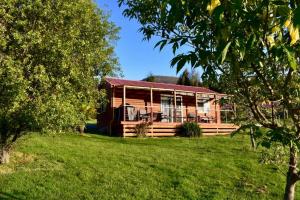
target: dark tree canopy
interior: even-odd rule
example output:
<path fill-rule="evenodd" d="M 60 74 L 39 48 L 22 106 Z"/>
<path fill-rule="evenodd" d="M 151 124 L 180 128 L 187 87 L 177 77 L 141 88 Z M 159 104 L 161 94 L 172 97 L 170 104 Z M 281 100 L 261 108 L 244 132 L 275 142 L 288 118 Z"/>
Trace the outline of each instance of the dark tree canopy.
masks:
<path fill-rule="evenodd" d="M 117 38 L 116 34 L 118 30 L 115 25 L 109 22 L 107 15 L 97 8 L 95 4 L 90 0 L 75 1 L 71 0 L 38 0 L 34 1 L 14 0 L 1 0 L 0 5 L 0 123 L 0 162 L 6 162 L 6 155 L 14 141 L 24 133 L 30 131 L 53 130 L 61 130 L 76 126 L 86 119 L 88 111 L 95 107 L 98 96 L 96 75 L 102 76 L 119 72 L 118 62 L 114 54 L 114 49 L 111 42 Z"/>
<path fill-rule="evenodd" d="M 199 73 L 195 70 L 192 70 L 190 73 L 186 68 L 179 77 L 178 80 L 177 84 L 191 86 L 200 86 L 202 85 Z"/>
<path fill-rule="evenodd" d="M 151 82 L 155 82 L 155 77 L 151 72 L 147 77 L 142 80 L 144 81 Z"/>

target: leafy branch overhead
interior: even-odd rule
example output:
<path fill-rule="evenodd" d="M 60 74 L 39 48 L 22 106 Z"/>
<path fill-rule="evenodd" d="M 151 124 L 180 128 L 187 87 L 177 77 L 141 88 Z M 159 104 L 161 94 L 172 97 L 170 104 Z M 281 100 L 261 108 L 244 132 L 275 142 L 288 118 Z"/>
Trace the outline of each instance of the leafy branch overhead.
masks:
<path fill-rule="evenodd" d="M 288 147 L 290 151 L 290 159 L 288 167 L 287 185 L 284 199 L 293 199 L 293 189 L 296 181 L 300 179 L 300 172 L 291 166 L 297 166 L 297 155 L 300 145 L 300 72 L 299 66 L 300 62 L 300 40 L 299 36 L 300 20 L 300 2 L 296 0 L 278 0 L 274 1 L 268 0 L 245 1 L 237 0 L 204 0 L 200 1 L 190 0 L 161 0 L 153 1 L 119 0 L 120 5 L 125 5 L 124 16 L 137 19 L 141 25 L 140 29 L 146 40 L 158 35 L 162 40 L 155 45 L 161 49 L 170 44 L 175 55 L 171 62 L 171 66 L 176 67 L 178 73 L 187 64 L 195 68 L 201 67 L 203 71 L 202 80 L 221 87 L 223 91 L 234 96 L 235 101 L 242 107 L 247 109 L 253 118 L 254 123 L 267 129 L 268 133 L 263 136 L 264 144 L 272 145 L 274 141 Z M 278 117 L 286 112 L 284 119 Z"/>

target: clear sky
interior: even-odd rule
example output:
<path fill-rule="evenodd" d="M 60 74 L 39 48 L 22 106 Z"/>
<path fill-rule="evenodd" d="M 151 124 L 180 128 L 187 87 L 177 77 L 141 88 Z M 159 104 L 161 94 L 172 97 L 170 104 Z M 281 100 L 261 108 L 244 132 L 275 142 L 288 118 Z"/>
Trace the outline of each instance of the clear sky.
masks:
<path fill-rule="evenodd" d="M 154 46 L 159 39 L 148 41 L 142 41 L 143 37 L 142 33 L 139 33 L 138 30 L 140 26 L 135 20 L 130 20 L 122 16 L 122 9 L 118 7 L 117 0 L 96 0 L 96 2 L 102 10 L 109 11 L 111 15 L 110 20 L 111 21 L 121 28 L 119 35 L 120 39 L 116 45 L 116 54 L 119 58 L 120 64 L 124 74 L 124 78 L 128 79 L 137 80 L 143 79 L 145 77 L 151 72 L 155 75 L 165 75 L 176 76 L 176 70 L 170 67 L 170 60 L 174 57 L 172 52 L 170 48 L 165 48 L 160 52 L 158 48 L 154 49 Z"/>

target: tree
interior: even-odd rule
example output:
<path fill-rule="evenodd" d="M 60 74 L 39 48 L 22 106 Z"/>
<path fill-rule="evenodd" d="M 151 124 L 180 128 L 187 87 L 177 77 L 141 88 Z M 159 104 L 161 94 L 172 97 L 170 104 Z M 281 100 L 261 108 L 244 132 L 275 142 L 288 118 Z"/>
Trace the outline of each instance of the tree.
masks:
<path fill-rule="evenodd" d="M 38 0 L 34 1 L 14 0 L 2 0 L 0 4 L 0 122 L 0 163 L 7 163 L 9 159 L 9 151 L 16 140 L 23 135 L 31 131 L 64 130 L 76 126 L 88 116 L 82 110 L 83 106 L 95 108 L 97 102 L 98 94 L 96 75 L 102 76 L 113 73 L 118 72 L 118 65 L 111 42 L 117 38 L 117 29 L 114 24 L 110 23 L 107 16 L 90 0 L 77 1 L 67 0 Z"/>
<path fill-rule="evenodd" d="M 177 84 L 191 86 L 201 86 L 201 82 L 199 74 L 196 70 L 192 70 L 190 73 L 186 68 L 179 77 L 178 80 Z"/>
<path fill-rule="evenodd" d="M 284 199 L 294 199 L 294 195 L 296 183 L 300 178 L 300 174 L 298 170 L 298 155 L 300 144 L 300 77 L 299 65 L 300 57 L 299 29 L 300 19 L 300 2 L 296 0 L 281 0 L 277 1 L 261 0 L 251 1 L 227 0 L 205 0 L 201 1 L 189 0 L 181 0 L 177 1 L 169 0 L 148 1 L 126 0 L 119 0 L 120 5 L 125 4 L 124 15 L 130 18 L 136 18 L 141 25 L 141 31 L 147 40 L 157 35 L 162 38 L 156 46 L 162 48 L 167 45 L 171 45 L 174 51 L 189 49 L 184 53 L 180 53 L 172 59 L 171 65 L 177 67 L 177 71 L 181 70 L 187 62 L 193 67 L 203 67 L 202 79 L 220 82 L 225 85 L 224 91 L 233 95 L 237 101 L 243 102 L 251 112 L 257 124 L 267 129 L 268 133 L 264 135 L 262 144 L 267 147 L 277 143 L 289 149 L 289 159 L 287 167 L 286 184 Z M 283 120 L 278 120 L 275 112 L 280 110 L 286 111 L 289 117 Z M 190 48 L 182 48 L 186 44 Z"/>
<path fill-rule="evenodd" d="M 152 73 L 148 73 L 150 74 L 144 79 L 142 80 L 149 82 L 155 82 L 155 77 Z"/>
<path fill-rule="evenodd" d="M 177 84 L 182 85 L 189 85 L 187 86 L 191 85 L 190 79 L 190 75 L 187 69 L 185 69 L 179 77 L 177 83 Z"/>

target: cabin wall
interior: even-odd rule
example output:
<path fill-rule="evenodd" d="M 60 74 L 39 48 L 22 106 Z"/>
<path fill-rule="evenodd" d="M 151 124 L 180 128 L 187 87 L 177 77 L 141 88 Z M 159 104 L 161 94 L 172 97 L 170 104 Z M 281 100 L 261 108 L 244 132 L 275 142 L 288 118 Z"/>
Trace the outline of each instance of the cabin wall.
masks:
<path fill-rule="evenodd" d="M 150 108 L 151 104 L 150 99 L 150 90 L 142 90 L 136 89 L 126 88 L 126 103 L 135 107 L 145 109 L 149 112 L 151 111 Z M 196 115 L 196 101 L 195 96 L 190 96 L 182 95 L 178 94 L 177 96 L 182 96 L 183 104 L 183 117 L 185 118 L 189 115 L 187 114 L 192 114 Z M 154 89 L 153 94 L 153 112 L 160 112 L 161 110 L 161 96 L 164 95 L 169 95 L 173 96 L 174 94 L 173 92 L 169 91 L 155 91 Z M 115 92 L 114 103 L 114 108 L 117 108 L 123 105 L 123 88 L 116 88 Z M 219 120 L 220 116 L 219 111 L 220 107 L 217 103 L 217 105 L 214 104 L 214 100 L 213 100 L 211 101 L 210 102 L 210 112 L 206 114 L 208 116 L 214 117 Z M 204 116 L 204 113 L 197 112 L 198 116 Z M 214 109 L 216 108 L 217 110 Z"/>
<path fill-rule="evenodd" d="M 126 128 L 120 121 L 114 120 L 116 114 L 115 110 L 123 105 L 123 88 L 111 88 L 110 85 L 106 85 L 106 89 L 107 95 L 109 101 L 105 111 L 97 115 L 97 123 L 98 127 L 103 129 L 112 135 L 125 136 L 124 132 Z M 150 90 L 146 90 L 126 88 L 126 103 L 135 107 L 139 109 L 145 109 L 149 112 L 151 112 L 150 105 L 151 107 L 150 96 Z M 196 101 L 195 96 L 180 95 L 180 93 L 176 96 L 182 96 L 183 104 L 183 117 L 186 118 L 189 114 L 193 114 L 199 116 L 204 116 L 204 113 L 200 113 L 199 111 L 196 111 Z M 171 91 L 157 91 L 153 90 L 153 112 L 161 112 L 161 95 L 168 95 L 172 96 L 175 94 Z M 210 112 L 205 115 L 207 116 L 215 118 L 217 123 L 219 123 L 221 128 L 220 111 L 220 105 L 214 103 L 214 99 L 210 101 Z M 161 125 L 157 124 L 157 127 L 153 129 L 161 132 L 171 129 L 167 128 L 161 130 Z M 213 126 L 213 124 L 209 124 L 206 126 Z M 172 134 L 174 133 L 177 131 L 173 131 Z M 109 132 L 111 129 L 111 133 Z"/>

